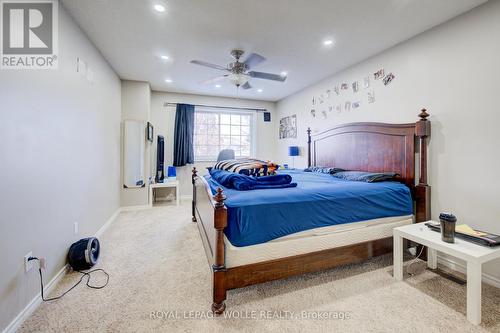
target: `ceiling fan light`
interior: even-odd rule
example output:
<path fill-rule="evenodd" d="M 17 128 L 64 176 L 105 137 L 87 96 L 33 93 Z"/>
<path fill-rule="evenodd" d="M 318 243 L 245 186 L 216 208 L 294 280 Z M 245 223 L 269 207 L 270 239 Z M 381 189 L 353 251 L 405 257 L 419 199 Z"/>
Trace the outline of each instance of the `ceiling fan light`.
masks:
<path fill-rule="evenodd" d="M 234 85 L 239 86 L 244 85 L 247 81 L 248 83 L 248 78 L 243 74 L 231 74 L 229 78 L 229 79 Z"/>

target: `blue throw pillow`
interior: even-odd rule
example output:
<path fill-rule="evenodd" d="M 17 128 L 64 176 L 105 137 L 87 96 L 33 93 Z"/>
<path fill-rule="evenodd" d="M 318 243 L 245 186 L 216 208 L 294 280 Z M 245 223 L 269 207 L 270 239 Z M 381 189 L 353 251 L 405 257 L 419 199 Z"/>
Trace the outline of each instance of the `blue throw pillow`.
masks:
<path fill-rule="evenodd" d="M 304 172 L 313 172 L 329 174 L 334 174 L 336 173 L 345 171 L 344 169 L 331 167 L 312 166 L 305 169 L 304 168 Z"/>
<path fill-rule="evenodd" d="M 353 181 L 359 181 L 371 183 L 372 182 L 380 182 L 384 181 L 393 180 L 398 174 L 393 172 L 373 173 L 369 172 L 355 171 L 343 171 L 345 172 L 340 172 L 333 174 L 333 176 L 341 179 Z"/>

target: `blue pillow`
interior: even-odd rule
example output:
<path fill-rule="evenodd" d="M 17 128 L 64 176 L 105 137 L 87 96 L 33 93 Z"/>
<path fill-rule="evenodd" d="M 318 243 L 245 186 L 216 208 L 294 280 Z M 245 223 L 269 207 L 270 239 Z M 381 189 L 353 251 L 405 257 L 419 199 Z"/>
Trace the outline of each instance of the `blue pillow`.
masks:
<path fill-rule="evenodd" d="M 345 171 L 344 169 L 331 167 L 312 166 L 305 169 L 304 168 L 304 172 L 315 172 L 319 173 L 332 174 Z"/>
<path fill-rule="evenodd" d="M 384 181 L 393 180 L 398 174 L 393 172 L 373 173 L 369 172 L 355 171 L 343 171 L 345 172 L 340 172 L 333 174 L 333 176 L 341 179 L 353 181 L 359 181 L 371 183 L 372 182 L 380 182 Z"/>

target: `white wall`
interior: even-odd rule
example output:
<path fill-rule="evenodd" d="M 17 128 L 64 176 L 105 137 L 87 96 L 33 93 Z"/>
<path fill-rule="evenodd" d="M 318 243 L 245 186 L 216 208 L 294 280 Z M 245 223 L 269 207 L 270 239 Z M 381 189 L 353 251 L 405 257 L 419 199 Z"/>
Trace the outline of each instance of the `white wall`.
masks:
<path fill-rule="evenodd" d="M 110 218 L 119 207 L 120 127 L 120 82 L 115 73 L 92 44 L 74 23 L 64 9 L 59 7 L 59 70 L 0 70 L 0 171 L 1 178 L 0 204 L 0 330 L 4 329 L 40 290 L 37 268 L 25 274 L 22 257 L 30 251 L 36 256 L 47 257 L 47 267 L 44 275 L 46 283 L 64 266 L 69 245 L 81 237 L 92 235 Z M 94 72 L 93 85 L 76 72 L 76 57 L 82 58 Z M 80 227 L 79 235 L 74 235 L 73 222 L 78 222 Z"/>
<path fill-rule="evenodd" d="M 429 170 L 430 175 L 429 182 L 432 187 L 432 216 L 435 220 L 441 211 L 453 211 L 458 217 L 460 222 L 469 224 L 477 228 L 500 234 L 500 180 L 497 175 L 500 168 L 500 157 L 498 145 L 498 125 L 500 121 L 499 103 L 500 53 L 499 33 L 500 27 L 500 1 L 492 1 L 463 15 L 331 77 L 281 101 L 276 105 L 279 117 L 297 113 L 298 117 L 298 140 L 279 140 L 278 156 L 286 159 L 286 147 L 293 143 L 306 147 L 306 130 L 308 126 L 317 131 L 337 124 L 360 121 L 401 122 L 415 122 L 421 107 L 426 107 L 431 114 L 432 132 L 430 143 Z M 397 78 L 386 88 L 379 82 L 371 82 L 376 96 L 376 103 L 368 104 L 362 99 L 362 106 L 358 109 L 347 112 L 329 114 L 327 119 L 313 119 L 309 114 L 312 98 L 342 82 L 352 83 L 381 68 L 385 68 L 386 72 L 392 71 Z M 500 279 L 500 260 L 487 264 L 486 271 Z M 332 98 L 332 104 L 344 102 L 348 97 Z M 299 159 L 303 167 L 307 162 L 306 152 Z M 331 56 L 335 56 L 334 49 Z"/>
<path fill-rule="evenodd" d="M 121 87 L 122 127 L 122 155 L 121 180 L 123 184 L 123 155 L 123 120 L 136 120 L 142 122 L 145 128 L 150 118 L 150 114 L 151 92 L 149 82 L 131 81 L 124 80 Z M 148 187 L 138 188 L 124 188 L 121 185 L 121 206 L 143 206 L 148 204 Z M 148 180 L 150 176 L 150 165 L 151 143 L 146 141 L 144 160 L 145 179 L 144 180 L 145 184 L 148 184 Z"/>
<path fill-rule="evenodd" d="M 165 165 L 172 165 L 173 161 L 173 147 L 175 116 L 175 107 L 171 106 L 164 107 L 164 102 L 196 104 L 216 106 L 264 108 L 271 112 L 271 122 L 264 122 L 262 113 L 257 113 L 256 148 L 256 157 L 265 160 L 271 160 L 276 156 L 274 143 L 276 142 L 277 134 L 275 107 L 275 103 L 251 100 L 197 95 L 160 92 L 155 91 L 152 93 L 151 106 L 151 121 L 154 127 L 154 132 L 155 138 L 152 150 L 152 167 L 155 168 L 156 164 L 156 135 L 163 135 L 165 138 Z M 192 195 L 191 176 L 192 165 L 187 166 L 177 168 L 177 177 L 181 184 L 181 195 Z M 212 166 L 214 162 L 203 162 L 194 164 L 200 172 L 199 174 L 206 174 L 206 166 Z"/>

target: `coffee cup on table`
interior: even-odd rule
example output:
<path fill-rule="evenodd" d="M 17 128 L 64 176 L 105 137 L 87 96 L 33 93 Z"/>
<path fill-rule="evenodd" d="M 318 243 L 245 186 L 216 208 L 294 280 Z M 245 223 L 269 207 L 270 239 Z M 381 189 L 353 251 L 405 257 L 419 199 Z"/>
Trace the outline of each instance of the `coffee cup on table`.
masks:
<path fill-rule="evenodd" d="M 453 214 L 449 213 L 441 213 L 439 217 L 441 226 L 441 237 L 442 241 L 449 243 L 454 243 L 455 235 L 455 227 L 457 219 Z"/>

